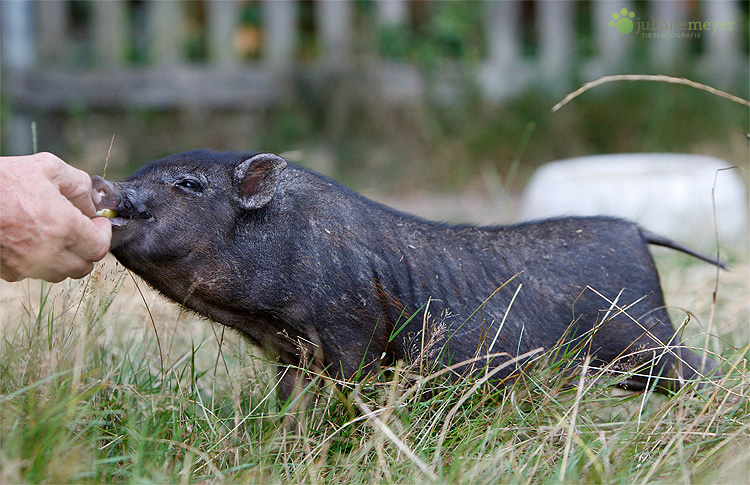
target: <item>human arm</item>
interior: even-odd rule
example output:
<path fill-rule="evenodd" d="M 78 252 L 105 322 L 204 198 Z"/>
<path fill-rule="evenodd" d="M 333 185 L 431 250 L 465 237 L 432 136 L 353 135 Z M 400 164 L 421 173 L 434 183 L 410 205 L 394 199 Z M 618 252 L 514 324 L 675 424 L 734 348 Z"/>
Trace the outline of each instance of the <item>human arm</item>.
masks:
<path fill-rule="evenodd" d="M 51 153 L 38 153 L 33 155 L 13 157 L 0 157 L 0 276 L 7 281 L 15 281 L 27 278 L 38 278 L 57 283 L 68 277 L 80 278 L 88 274 L 93 268 L 93 263 L 103 258 L 108 251 L 111 238 L 111 225 L 107 218 L 94 217 L 95 210 L 91 195 L 91 181 L 88 174 L 69 165 Z"/>

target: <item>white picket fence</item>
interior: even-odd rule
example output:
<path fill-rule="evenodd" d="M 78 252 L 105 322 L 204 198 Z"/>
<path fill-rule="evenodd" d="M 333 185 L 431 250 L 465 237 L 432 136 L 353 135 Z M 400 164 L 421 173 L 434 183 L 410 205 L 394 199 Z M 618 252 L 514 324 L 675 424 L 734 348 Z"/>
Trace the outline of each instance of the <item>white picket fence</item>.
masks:
<path fill-rule="evenodd" d="M 244 61 L 236 48 L 243 29 L 241 14 L 248 2 L 227 0 L 198 2 L 162 1 L 132 2 L 117 0 L 87 2 L 91 11 L 83 25 L 73 25 L 70 1 L 5 0 L 1 2 L 3 85 L 15 113 L 85 106 L 90 109 L 115 109 L 138 106 L 171 108 L 264 109 L 282 100 L 294 75 L 302 69 L 326 79 L 335 74 L 358 68 L 380 95 L 391 102 L 408 102 L 425 94 L 425 79 L 417 66 L 367 55 L 368 62 L 354 62 L 357 29 L 402 26 L 410 29 L 410 9 L 415 5 L 407 0 L 375 0 L 371 22 L 356 22 L 357 4 L 344 0 L 321 0 L 305 3 L 313 9 L 317 56 L 300 63 L 298 57 L 301 35 L 298 18 L 302 2 L 287 0 L 259 0 L 259 54 Z M 649 72 L 667 73 L 672 65 L 689 57 L 719 89 L 725 81 L 748 73 L 748 54 L 741 49 L 741 0 L 696 2 L 655 0 L 648 2 L 648 12 L 636 12 L 640 20 L 734 21 L 733 29 L 701 34 L 701 54 L 686 52 L 690 43 L 684 39 L 639 38 L 635 33 L 625 35 L 609 25 L 614 12 L 636 8 L 631 0 L 594 1 L 583 4 L 588 14 L 581 16 L 581 3 L 564 1 L 538 1 L 524 5 L 518 0 L 474 2 L 475 8 L 483 8 L 481 29 L 486 43 L 485 57 L 474 66 L 448 64 L 436 77 L 439 86 L 430 93 L 446 102 L 455 94 L 456 79 L 471 79 L 489 102 L 501 101 L 533 85 L 565 94 L 575 79 L 589 80 L 605 74 L 633 72 L 632 53 L 638 43 Z M 190 21 L 205 34 L 205 56 L 198 62 L 188 59 L 184 50 L 188 12 L 200 6 L 203 14 Z M 574 61 L 583 30 L 590 32 L 592 56 Z M 129 62 L 128 51 L 147 50 L 147 62 Z M 85 64 L 75 60 L 76 53 L 84 52 L 89 59 Z M 530 35 L 535 46 L 534 55 L 526 55 Z M 532 19 L 523 13 L 533 4 Z"/>

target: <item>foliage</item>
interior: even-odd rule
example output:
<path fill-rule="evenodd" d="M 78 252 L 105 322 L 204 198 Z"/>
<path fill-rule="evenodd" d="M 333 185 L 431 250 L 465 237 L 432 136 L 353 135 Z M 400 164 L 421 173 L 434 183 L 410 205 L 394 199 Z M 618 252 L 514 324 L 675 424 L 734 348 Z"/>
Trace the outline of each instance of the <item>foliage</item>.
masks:
<path fill-rule="evenodd" d="M 411 61 L 422 67 L 431 68 L 447 61 L 459 61 L 470 64 L 479 62 L 485 50 L 484 41 L 481 30 L 477 26 L 481 24 L 483 12 L 479 5 L 463 2 L 433 2 L 420 5 L 417 11 L 429 9 L 435 10 L 429 15 L 417 16 L 414 20 L 413 29 L 403 25 L 386 26 L 378 29 L 378 51 L 383 58 L 396 61 Z"/>
<path fill-rule="evenodd" d="M 684 389 L 674 397 L 612 390 L 616 376 L 590 374 L 585 379 L 569 358 L 553 363 L 542 357 L 504 390 L 489 386 L 482 375 L 458 380 L 437 376 L 421 378 L 400 364 L 343 391 L 324 384 L 297 425 L 289 426 L 265 362 L 253 355 L 239 336 L 220 326 L 195 319 L 143 289 L 136 291 L 126 273 L 104 264 L 87 280 L 56 285 L 6 285 L 2 288 L 6 310 L 0 356 L 0 482 L 198 481 L 264 482 L 406 482 L 497 483 L 562 482 L 730 481 L 739 479 L 750 462 L 750 416 L 746 335 L 740 327 L 724 335 L 726 378 L 719 387 L 709 384 L 702 390 Z M 730 347 L 735 338 L 746 346 Z"/>

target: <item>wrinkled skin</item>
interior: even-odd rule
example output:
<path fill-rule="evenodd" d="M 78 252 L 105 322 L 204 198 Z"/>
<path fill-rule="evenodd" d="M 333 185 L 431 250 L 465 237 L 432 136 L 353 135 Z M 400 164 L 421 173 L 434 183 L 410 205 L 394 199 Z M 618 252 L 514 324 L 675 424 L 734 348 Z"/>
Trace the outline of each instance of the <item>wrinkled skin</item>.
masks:
<path fill-rule="evenodd" d="M 91 195 L 92 181 L 87 173 L 69 165 L 53 154 L 43 152 L 24 156 L 0 157 L 0 278 L 9 281 L 17 281 L 27 278 L 36 278 L 58 283 L 68 277 L 81 278 L 91 272 L 94 262 L 103 258 L 108 253 L 112 227 L 106 219 L 94 217 L 95 207 Z"/>
<path fill-rule="evenodd" d="M 563 341 L 583 346 L 595 365 L 626 369 L 645 362 L 645 377 L 628 379 L 622 386 L 637 390 L 656 384 L 661 390 L 678 388 L 680 380 L 694 378 L 702 359 L 681 346 L 666 312 L 659 279 L 642 231 L 633 223 L 611 218 L 567 218 L 501 227 L 439 224 L 404 214 L 369 200 L 323 176 L 288 164 L 275 155 L 197 150 L 151 162 L 123 181 L 113 184 L 95 177 L 96 207 L 114 209 L 112 252 L 117 259 L 175 302 L 240 331 L 282 365 L 301 366 L 350 380 L 384 362 L 417 358 L 422 341 L 434 343 L 427 355 L 433 365 L 446 365 L 490 353 L 506 353 L 488 363 L 490 368 L 537 348 L 548 349 Z M 281 374 L 282 396 L 293 394 L 301 373 L 294 370 Z M 424 307 L 428 302 L 430 315 L 423 340 Z M 497 374 L 498 379 L 511 375 L 516 366 L 509 366 Z M 418 312 L 402 330 L 409 316 Z"/>

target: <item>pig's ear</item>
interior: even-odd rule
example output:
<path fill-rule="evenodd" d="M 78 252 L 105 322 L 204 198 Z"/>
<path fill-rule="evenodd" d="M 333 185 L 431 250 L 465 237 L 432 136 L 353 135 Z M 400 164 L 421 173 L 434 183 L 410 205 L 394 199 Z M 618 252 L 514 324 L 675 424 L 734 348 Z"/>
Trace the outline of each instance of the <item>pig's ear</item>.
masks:
<path fill-rule="evenodd" d="M 281 172 L 286 168 L 287 164 L 285 160 L 273 154 L 263 153 L 246 160 L 236 167 L 234 171 L 234 182 L 236 189 L 236 198 L 245 209 L 257 209 L 263 207 L 272 199 L 279 181 Z"/>

